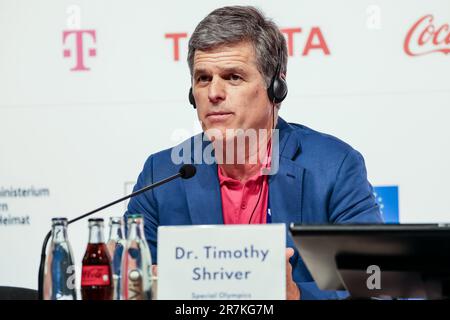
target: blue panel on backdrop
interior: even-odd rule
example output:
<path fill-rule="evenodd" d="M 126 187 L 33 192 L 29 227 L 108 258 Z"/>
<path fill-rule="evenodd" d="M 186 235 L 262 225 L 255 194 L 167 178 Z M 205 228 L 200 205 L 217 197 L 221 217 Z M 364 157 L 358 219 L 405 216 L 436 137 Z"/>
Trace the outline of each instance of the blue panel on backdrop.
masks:
<path fill-rule="evenodd" d="M 399 223 L 399 203 L 398 190 L 398 186 L 379 186 L 374 188 L 374 193 L 376 200 L 380 207 L 381 212 L 385 222 L 388 223 Z"/>

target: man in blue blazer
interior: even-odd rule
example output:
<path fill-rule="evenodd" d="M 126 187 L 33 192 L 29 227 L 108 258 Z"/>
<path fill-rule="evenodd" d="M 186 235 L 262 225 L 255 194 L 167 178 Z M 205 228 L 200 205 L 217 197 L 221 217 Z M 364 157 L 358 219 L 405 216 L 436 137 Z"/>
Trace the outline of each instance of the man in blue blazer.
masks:
<path fill-rule="evenodd" d="M 144 213 L 145 236 L 150 246 L 153 262 L 157 264 L 157 228 L 161 225 L 184 225 L 238 223 L 285 223 L 288 227 L 291 223 L 314 224 L 353 223 L 382 223 L 378 207 L 368 181 L 363 157 L 349 145 L 332 136 L 323 134 L 301 125 L 288 123 L 278 116 L 279 108 L 287 93 L 286 75 L 287 51 L 285 39 L 274 23 L 253 7 L 234 6 L 216 9 L 200 22 L 189 41 L 188 61 L 192 78 L 189 100 L 196 110 L 203 129 L 202 133 L 173 148 L 151 155 L 146 162 L 134 189 L 138 189 L 176 173 L 183 163 L 194 163 L 197 170 L 196 176 L 188 180 L 176 180 L 133 198 L 129 203 L 127 213 Z M 340 292 L 319 290 L 295 248 L 292 238 L 287 235 L 287 252 L 287 299 L 335 299 L 344 297 Z M 244 161 L 237 161 L 234 153 L 229 157 L 228 143 L 239 141 L 239 131 L 256 131 L 257 143 L 244 139 Z M 212 149 L 213 163 L 202 157 Z M 255 162 L 250 161 L 254 153 L 264 155 Z"/>

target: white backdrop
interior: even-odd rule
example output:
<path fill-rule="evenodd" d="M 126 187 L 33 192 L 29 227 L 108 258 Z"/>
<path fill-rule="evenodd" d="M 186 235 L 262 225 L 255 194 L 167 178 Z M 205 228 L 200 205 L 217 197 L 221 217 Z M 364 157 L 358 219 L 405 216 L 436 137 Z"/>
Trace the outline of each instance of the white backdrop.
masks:
<path fill-rule="evenodd" d="M 200 131 L 195 114 L 186 99 L 190 80 L 186 59 L 188 38 L 198 22 L 214 8 L 238 2 L 204 0 L 195 2 L 179 1 L 152 2 L 144 0 L 122 1 L 0 0 L 0 284 L 37 288 L 37 273 L 41 242 L 50 225 L 50 218 L 57 216 L 72 218 L 123 195 L 130 190 L 149 154 L 174 145 L 184 138 Z M 257 5 L 283 29 L 302 29 L 292 35 L 292 54 L 289 59 L 287 79 L 290 91 L 279 115 L 291 122 L 297 122 L 337 136 L 361 151 L 365 157 L 370 181 L 376 186 L 398 186 L 400 222 L 450 222 L 450 208 L 447 193 L 450 176 L 450 129 L 447 124 L 450 114 L 450 38 L 448 26 L 450 22 L 450 2 L 446 0 L 345 0 L 295 0 L 274 2 L 250 1 L 244 3 Z M 81 221 L 69 228 L 69 236 L 78 266 L 78 283 L 81 260 L 87 241 L 87 221 Z M 106 211 L 102 216 L 122 215 L 125 207 L 122 203 Z M 432 15 L 415 29 L 405 49 L 405 40 L 414 24 L 426 15 Z M 179 39 L 178 61 L 175 59 L 174 40 L 169 34 L 188 35 Z M 438 33 L 434 39 L 431 33 L 430 21 Z M 75 31 L 81 36 L 83 51 L 78 44 Z"/>

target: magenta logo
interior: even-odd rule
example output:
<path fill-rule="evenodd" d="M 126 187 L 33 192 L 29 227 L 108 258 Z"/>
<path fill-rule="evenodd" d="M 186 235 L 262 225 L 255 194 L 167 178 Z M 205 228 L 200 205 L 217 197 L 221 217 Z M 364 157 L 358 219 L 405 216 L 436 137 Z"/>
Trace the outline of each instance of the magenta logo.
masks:
<path fill-rule="evenodd" d="M 85 52 L 84 45 L 87 38 L 91 38 L 93 44 L 95 45 L 96 41 L 96 34 L 95 30 L 67 30 L 63 32 L 63 44 L 64 46 L 69 38 L 73 39 L 74 46 L 74 50 L 68 49 L 63 49 L 63 54 L 64 58 L 69 58 L 74 57 L 76 65 L 70 71 L 89 71 L 90 69 L 85 64 Z M 95 48 L 90 47 L 87 51 L 88 57 L 95 57 L 97 53 Z"/>

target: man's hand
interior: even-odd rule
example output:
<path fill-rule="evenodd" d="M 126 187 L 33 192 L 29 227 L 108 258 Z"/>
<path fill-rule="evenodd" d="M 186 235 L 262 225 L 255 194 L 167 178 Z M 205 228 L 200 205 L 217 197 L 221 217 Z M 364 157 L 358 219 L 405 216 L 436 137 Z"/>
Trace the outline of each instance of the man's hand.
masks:
<path fill-rule="evenodd" d="M 299 300 L 300 298 L 300 291 L 297 285 L 293 280 L 292 275 L 292 267 L 289 261 L 290 257 L 292 257 L 295 251 L 291 248 L 286 248 L 286 299 L 289 300 Z"/>

